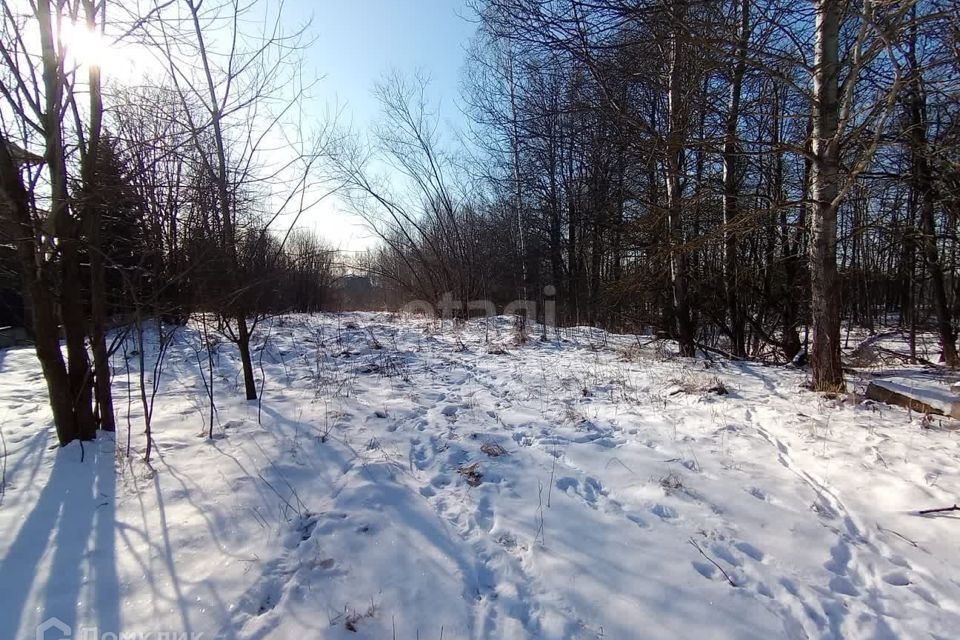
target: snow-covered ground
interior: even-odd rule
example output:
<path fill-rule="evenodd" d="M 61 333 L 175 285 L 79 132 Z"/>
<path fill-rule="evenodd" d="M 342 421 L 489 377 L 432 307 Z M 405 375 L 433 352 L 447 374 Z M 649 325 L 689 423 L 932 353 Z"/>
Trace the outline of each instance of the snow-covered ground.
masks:
<path fill-rule="evenodd" d="M 56 449 L 37 362 L 30 349 L 0 350 L 0 419 L 6 456 L 0 519 L 0 638 L 34 638 L 37 624 L 53 616 L 80 633 L 190 633 L 207 638 L 955 638 L 960 627 L 960 524 L 952 513 L 922 518 L 916 510 L 953 505 L 960 489 L 959 438 L 950 419 L 929 421 L 902 409 L 849 398 L 829 399 L 804 390 L 805 372 L 781 367 L 675 358 L 669 345 L 579 327 L 519 346 L 508 318 L 456 327 L 380 314 L 288 317 L 266 322 L 258 331 L 257 376 L 265 378 L 262 406 L 243 400 L 238 362 L 231 344 L 216 347 L 215 438 L 206 438 L 208 400 L 198 364 L 207 365 L 198 331 L 181 328 L 170 349 L 155 408 L 153 465 L 145 465 L 136 357 L 116 357 L 117 446 L 111 438 Z M 125 457 L 127 420 L 132 426 L 132 456 Z"/>

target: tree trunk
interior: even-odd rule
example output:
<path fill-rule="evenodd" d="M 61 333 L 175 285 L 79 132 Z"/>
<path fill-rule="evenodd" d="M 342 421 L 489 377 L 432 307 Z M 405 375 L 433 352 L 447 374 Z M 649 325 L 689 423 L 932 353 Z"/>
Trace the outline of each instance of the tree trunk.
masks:
<path fill-rule="evenodd" d="M 50 222 L 60 250 L 60 312 L 67 343 L 69 394 L 73 415 L 73 438 L 93 439 L 96 428 L 91 405 L 89 366 L 85 346 L 86 323 L 82 305 L 82 293 L 79 285 L 78 226 L 70 217 L 68 203 L 68 179 L 64 151 L 62 128 L 63 95 L 64 91 L 63 64 L 55 44 L 50 0 L 41 0 L 37 4 L 37 15 L 39 23 L 45 96 L 45 109 L 43 121 L 46 165 L 49 179 L 50 197 Z M 41 297 L 53 296 L 50 288 Z M 57 394 L 61 395 L 63 390 L 57 389 Z"/>
<path fill-rule="evenodd" d="M 723 154 L 723 197 L 724 219 L 724 283 L 732 353 L 739 357 L 746 355 L 745 340 L 745 328 L 746 320 L 743 308 L 738 296 L 739 282 L 738 272 L 739 250 L 735 225 L 740 214 L 737 173 L 738 167 L 738 126 L 743 80 L 746 64 L 746 56 L 750 33 L 749 13 L 751 0 L 741 0 L 739 32 L 735 62 L 730 85 L 730 99 L 726 121 Z"/>
<path fill-rule="evenodd" d="M 0 134 L 0 219 L 15 242 L 24 295 L 29 304 L 35 349 L 46 383 L 58 441 L 62 447 L 75 439 L 77 433 L 69 381 L 60 345 L 58 326 L 52 290 L 42 254 L 38 247 L 30 212 L 28 194 L 22 182 L 16 165 L 8 150 L 7 140 Z"/>
<path fill-rule="evenodd" d="M 929 159 L 926 94 L 920 69 L 915 56 L 916 33 L 912 34 L 909 44 L 908 57 L 913 75 L 908 100 L 912 170 L 912 187 L 918 202 L 922 235 L 921 242 L 924 257 L 929 274 L 934 306 L 944 363 L 952 369 L 960 366 L 945 283 L 937 245 L 935 206 L 936 195 Z"/>
<path fill-rule="evenodd" d="M 782 145 L 782 125 L 781 96 L 778 88 L 774 87 L 772 91 L 771 137 L 774 147 L 771 193 L 773 206 L 779 214 L 780 232 L 780 242 L 782 249 L 781 261 L 783 270 L 784 284 L 781 294 L 783 302 L 781 347 L 786 361 L 791 362 L 801 349 L 801 343 L 798 330 L 799 310 L 797 284 L 800 267 L 800 232 L 792 233 L 788 218 L 788 211 L 784 186 L 784 167 Z M 800 220 L 798 226 L 802 228 L 804 206 L 802 204 L 799 208 Z M 795 233 L 796 242 L 791 241 Z M 806 185 L 806 171 L 803 184 Z"/>
<path fill-rule="evenodd" d="M 95 202 L 93 206 L 85 207 L 90 268 L 91 342 L 94 364 L 94 389 L 99 427 L 106 431 L 116 431 L 111 385 L 111 373 L 106 339 L 107 308 L 106 303 L 105 264 L 101 240 L 102 202 Z M 89 116 L 90 126 L 87 151 L 83 159 L 83 177 L 85 196 L 90 197 L 98 163 L 103 111 L 100 76 L 100 68 L 96 65 L 89 65 L 88 77 L 90 112 Z M 93 0 L 84 0 L 83 4 L 87 30 L 94 32 L 97 26 L 97 6 Z"/>
<path fill-rule="evenodd" d="M 232 295 L 240 294 L 238 284 L 238 276 L 240 265 L 237 252 L 237 238 L 233 215 L 233 203 L 230 196 L 230 177 L 227 166 L 226 138 L 223 131 L 223 107 L 218 97 L 207 49 L 200 23 L 200 3 L 193 0 L 187 0 L 199 48 L 199 52 L 210 101 L 209 107 L 211 118 L 210 123 L 213 133 L 213 140 L 216 156 L 216 167 L 208 162 L 208 170 L 217 190 L 217 196 L 221 223 L 222 243 L 228 257 L 230 272 L 227 277 L 228 287 Z M 250 336 L 242 303 L 230 303 L 229 315 L 234 317 L 238 325 L 238 346 L 243 366 L 246 395 L 248 400 L 257 398 L 257 394 L 249 348 Z"/>
<path fill-rule="evenodd" d="M 80 277 L 80 264 L 77 234 L 72 228 L 68 233 L 70 239 L 61 241 L 61 281 L 59 301 L 68 358 L 67 367 L 77 429 L 77 437 L 83 440 L 90 440 L 96 437 L 96 423 L 92 407 L 92 385 L 93 381 L 86 347 L 87 319 L 83 303 L 83 288 Z M 75 223 L 68 225 L 73 228 Z"/>
<path fill-rule="evenodd" d="M 238 326 L 237 343 L 241 358 L 244 379 L 246 398 L 248 400 L 255 400 L 258 396 L 253 370 L 250 349 L 250 341 L 251 337 L 246 319 L 242 314 L 238 314 L 237 320 Z"/>
<path fill-rule="evenodd" d="M 841 3 L 830 0 L 816 0 L 816 39 L 814 81 L 811 197 L 812 201 L 810 227 L 811 310 L 813 335 L 811 359 L 814 389 L 820 391 L 843 391 L 844 385 L 840 354 L 841 302 L 837 263 L 837 208 L 839 197 L 839 143 L 838 139 L 839 111 L 838 79 L 839 73 L 839 33 L 843 7 Z"/>
<path fill-rule="evenodd" d="M 88 237 L 90 260 L 90 288 L 92 328 L 91 333 L 91 341 L 94 363 L 94 390 L 99 421 L 99 426 L 102 430 L 112 432 L 116 429 L 111 387 L 111 371 L 106 340 L 106 330 L 107 316 L 104 265 L 100 236 L 101 215 L 98 207 L 93 207 L 90 212 Z"/>
<path fill-rule="evenodd" d="M 666 151 L 667 215 L 670 250 L 670 274 L 673 312 L 681 356 L 690 357 L 695 355 L 695 343 L 694 328 L 689 308 L 687 256 L 683 247 L 685 237 L 682 216 L 682 194 L 681 175 L 684 163 L 687 120 L 683 94 L 684 86 L 683 78 L 686 64 L 683 51 L 685 35 L 681 26 L 686 17 L 687 0 L 676 0 L 672 5 L 672 17 L 673 21 L 670 44 L 670 60 L 668 84 L 668 127 Z"/>

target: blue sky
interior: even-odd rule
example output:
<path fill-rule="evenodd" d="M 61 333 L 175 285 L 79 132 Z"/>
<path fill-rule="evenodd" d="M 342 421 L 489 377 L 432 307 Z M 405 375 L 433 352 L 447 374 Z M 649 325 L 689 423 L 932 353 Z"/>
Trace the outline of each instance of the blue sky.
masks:
<path fill-rule="evenodd" d="M 439 100 L 442 117 L 457 123 L 460 116 L 456 101 L 465 48 L 474 31 L 474 25 L 469 20 L 471 13 L 464 0 L 288 0 L 286 11 L 291 19 L 313 17 L 311 31 L 316 39 L 308 55 L 317 73 L 325 77 L 317 92 L 329 100 L 347 104 L 347 114 L 352 113 L 356 124 L 362 126 L 376 116 L 376 104 L 370 95 L 374 81 L 394 68 L 407 73 L 419 68 L 430 74 L 433 96 Z"/>
<path fill-rule="evenodd" d="M 342 109 L 342 119 L 353 124 L 355 129 L 363 130 L 378 117 L 378 106 L 371 93 L 374 82 L 393 69 L 409 74 L 419 68 L 431 78 L 431 95 L 443 124 L 456 128 L 464 126 L 465 120 L 459 108 L 458 92 L 465 49 L 475 29 L 466 0 L 288 0 L 284 10 L 291 25 L 312 16 L 310 32 L 316 39 L 307 55 L 307 62 L 323 79 L 314 92 L 319 101 Z M 372 242 L 359 223 L 345 212 L 342 204 L 333 197 L 300 219 L 300 225 L 312 229 L 335 245 L 345 249 L 363 249 Z"/>

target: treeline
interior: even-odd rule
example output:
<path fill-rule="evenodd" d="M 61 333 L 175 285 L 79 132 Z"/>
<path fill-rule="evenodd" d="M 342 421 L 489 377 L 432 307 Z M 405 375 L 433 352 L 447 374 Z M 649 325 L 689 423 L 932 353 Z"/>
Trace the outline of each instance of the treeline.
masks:
<path fill-rule="evenodd" d="M 97 429 L 115 430 L 109 361 L 123 331 L 132 330 L 142 344 L 147 322 L 184 323 L 193 313 L 213 314 L 221 331 L 240 351 L 247 399 L 258 396 L 250 354 L 259 321 L 275 311 L 318 311 L 326 302 L 333 275 L 333 253 L 319 238 L 293 228 L 299 215 L 327 193 L 314 168 L 330 133 L 324 124 L 303 125 L 300 109 L 309 89 L 301 66 L 302 32 L 289 33 L 269 4 L 229 2 L 115 3 L 93 0 L 68 3 L 39 0 L 28 5 L 2 3 L 0 83 L 0 237 L 4 278 L 17 272 L 27 323 L 43 370 L 60 444 L 94 437 Z M 125 42 L 135 42 L 157 60 L 156 73 L 134 85 L 104 85 L 98 65 L 75 56 L 64 24 Z M 141 392 L 149 438 L 150 393 L 141 375 Z"/>
<path fill-rule="evenodd" d="M 269 312 L 318 310 L 328 301 L 335 256 L 318 238 L 291 229 L 301 213 L 335 190 L 381 239 L 372 254 L 353 263 L 351 288 L 369 304 L 456 300 L 467 315 L 469 301 L 555 303 L 561 324 L 593 323 L 620 330 L 654 329 L 676 339 L 684 356 L 704 347 L 738 356 L 788 362 L 808 347 L 815 389 L 842 390 L 841 321 L 871 327 L 892 322 L 940 335 L 944 363 L 957 367 L 955 319 L 960 315 L 958 264 L 960 195 L 960 13 L 952 0 L 665 0 L 474 0 L 478 31 L 465 66 L 462 101 L 472 124 L 459 141 L 442 140 L 425 79 L 394 74 L 375 88 L 384 116 L 368 137 L 348 136 L 306 109 L 313 85 L 302 59 L 304 30 L 288 31 L 275 4 L 221 0 L 128 3 L 38 0 L 27 5 L 3 2 L 0 27 L 0 283 L 17 279 L 62 444 L 113 427 L 108 329 L 119 319 L 139 329 L 147 318 L 181 322 L 197 311 L 217 316 L 217 325 L 240 352 L 246 397 L 258 395 L 250 351 L 258 324 Z M 68 24 L 140 47 L 156 60 L 156 74 L 134 86 L 104 86 L 98 66 L 76 58 L 58 25 Z"/>
<path fill-rule="evenodd" d="M 463 154 L 443 152 L 420 82 L 391 78 L 379 91 L 386 119 L 376 149 L 411 177 L 419 198 L 408 205 L 384 195 L 359 167 L 345 164 L 360 210 L 377 223 L 386 242 L 377 267 L 404 292 L 429 299 L 450 290 L 461 299 L 490 298 L 501 304 L 518 297 L 542 299 L 545 286 L 555 287 L 562 323 L 595 323 L 620 329 L 653 327 L 676 338 L 684 355 L 703 345 L 739 356 L 791 361 L 809 340 L 816 389 L 841 389 L 841 319 L 870 328 L 891 322 L 939 333 L 945 363 L 957 367 L 955 320 L 960 312 L 957 229 L 960 212 L 960 13 L 952 1 L 730 0 L 477 0 L 473 5 L 480 29 L 465 69 L 464 98 L 473 126 Z"/>

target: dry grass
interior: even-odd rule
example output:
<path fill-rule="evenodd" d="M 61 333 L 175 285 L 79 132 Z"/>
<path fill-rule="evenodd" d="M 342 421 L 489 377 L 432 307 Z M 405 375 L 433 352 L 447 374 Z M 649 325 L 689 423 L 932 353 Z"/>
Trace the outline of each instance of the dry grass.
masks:
<path fill-rule="evenodd" d="M 693 372 L 683 372 L 682 374 L 669 380 L 669 383 L 677 389 L 673 393 L 700 394 L 704 394 L 727 395 L 729 391 L 724 382 L 719 376 L 702 374 Z"/>
<path fill-rule="evenodd" d="M 508 454 L 507 450 L 503 448 L 500 444 L 492 442 L 486 442 L 480 447 L 481 451 L 491 457 L 500 457 Z"/>
<path fill-rule="evenodd" d="M 475 463 L 460 466 L 458 469 L 458 473 L 466 481 L 468 485 L 475 487 L 482 483 L 482 474 L 479 469 L 479 462 L 473 462 Z"/>

